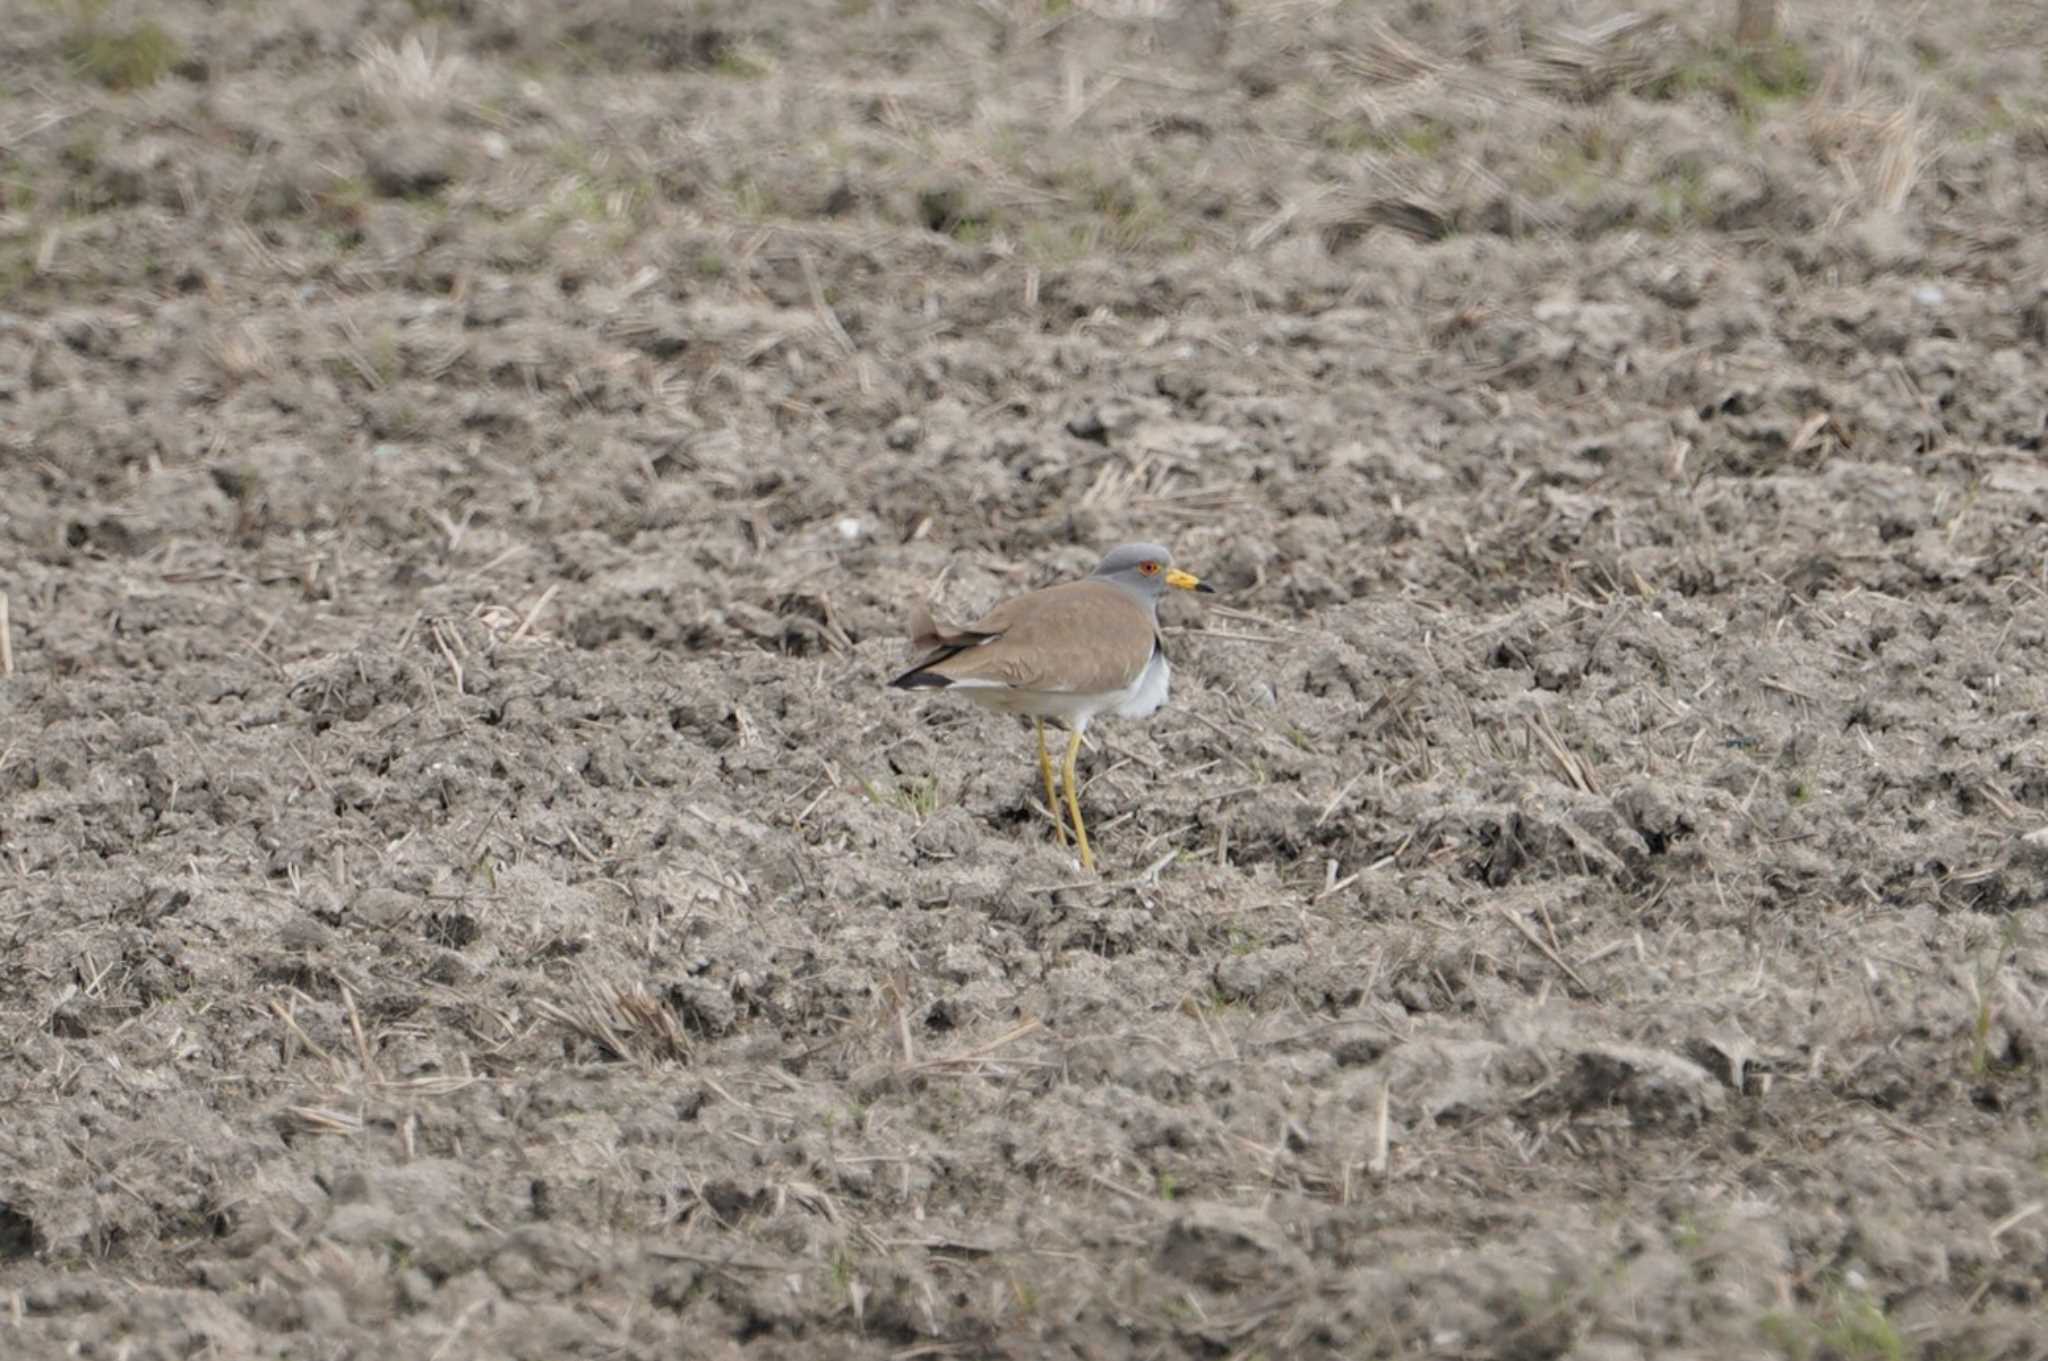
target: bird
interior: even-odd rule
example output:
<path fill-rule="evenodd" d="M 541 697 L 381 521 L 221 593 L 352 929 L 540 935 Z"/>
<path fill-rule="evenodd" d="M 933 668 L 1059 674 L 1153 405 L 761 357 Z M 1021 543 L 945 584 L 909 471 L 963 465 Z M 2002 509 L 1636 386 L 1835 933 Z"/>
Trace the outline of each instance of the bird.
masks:
<path fill-rule="evenodd" d="M 940 689 L 956 692 L 990 710 L 1032 717 L 1036 729 L 1039 765 L 1057 842 L 1067 845 L 1045 733 L 1047 720 L 1067 729 L 1069 736 L 1061 772 L 1075 843 L 1083 870 L 1096 871 L 1078 799 L 1075 768 L 1083 734 L 1096 717 L 1144 718 L 1168 702 L 1171 672 L 1158 628 L 1157 605 L 1168 588 L 1213 594 L 1215 588 L 1174 565 L 1170 549 L 1154 543 L 1128 543 L 1112 548 L 1088 577 L 1012 597 L 961 630 L 939 629 L 922 600 L 913 607 L 910 627 L 913 665 L 888 683 L 903 690 Z"/>

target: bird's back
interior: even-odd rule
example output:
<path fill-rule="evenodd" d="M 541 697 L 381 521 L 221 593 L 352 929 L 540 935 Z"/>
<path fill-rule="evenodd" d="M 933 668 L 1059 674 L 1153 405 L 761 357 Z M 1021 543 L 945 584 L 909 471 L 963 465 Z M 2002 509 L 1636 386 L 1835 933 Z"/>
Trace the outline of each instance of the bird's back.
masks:
<path fill-rule="evenodd" d="M 894 683 L 906 687 L 921 684 L 1003 685 L 1018 689 L 1055 693 L 1106 694 L 1127 690 L 1143 675 L 1157 642 L 1153 612 L 1118 587 L 1088 578 L 1007 600 L 966 628 L 947 635 L 927 626 L 920 641 L 935 644 L 930 654 Z"/>

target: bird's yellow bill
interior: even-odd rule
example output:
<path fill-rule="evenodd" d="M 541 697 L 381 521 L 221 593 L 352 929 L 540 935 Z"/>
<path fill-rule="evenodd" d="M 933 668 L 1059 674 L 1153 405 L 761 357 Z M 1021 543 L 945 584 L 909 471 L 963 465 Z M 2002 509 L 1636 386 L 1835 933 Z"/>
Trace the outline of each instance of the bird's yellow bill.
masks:
<path fill-rule="evenodd" d="M 1191 573 L 1176 568 L 1168 570 L 1165 577 L 1167 585 L 1175 588 L 1213 594 L 1214 588 L 1202 582 Z"/>

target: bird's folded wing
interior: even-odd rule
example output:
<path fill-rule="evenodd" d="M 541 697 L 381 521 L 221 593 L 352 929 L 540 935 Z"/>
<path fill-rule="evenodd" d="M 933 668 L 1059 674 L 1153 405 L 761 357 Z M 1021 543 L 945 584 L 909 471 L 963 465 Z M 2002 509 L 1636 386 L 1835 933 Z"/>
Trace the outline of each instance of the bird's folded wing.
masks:
<path fill-rule="evenodd" d="M 922 616 L 930 637 L 951 639 L 939 646 L 958 649 L 924 667 L 957 683 L 1003 684 L 1017 689 L 1056 693 L 1111 694 L 1134 684 L 1149 661 L 1156 641 L 1151 613 L 1111 584 L 1080 580 L 1007 601 L 961 632 L 944 635 L 930 625 L 928 610 Z"/>
<path fill-rule="evenodd" d="M 920 600 L 913 605 L 910 618 L 908 657 L 936 659 L 936 654 L 972 647 L 986 640 L 991 634 L 974 628 L 956 631 L 939 628 L 933 618 L 927 601 Z"/>

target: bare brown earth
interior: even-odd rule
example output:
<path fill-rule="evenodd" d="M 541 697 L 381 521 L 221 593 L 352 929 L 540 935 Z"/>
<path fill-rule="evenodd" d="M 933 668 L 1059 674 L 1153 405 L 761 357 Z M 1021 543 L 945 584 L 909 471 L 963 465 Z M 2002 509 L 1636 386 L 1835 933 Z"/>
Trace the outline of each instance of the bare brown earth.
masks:
<path fill-rule="evenodd" d="M 0 561 L 15 665 L 0 700 L 0 1356 L 167 1357 L 2041 1357 L 2048 1240 L 2047 823 L 2048 73 L 2038 4 L 1789 2 L 1780 41 L 1736 51 L 1730 1 L 1627 16 L 1605 3 L 660 3 L 14 0 L 0 36 Z M 968 707 L 884 690 L 919 592 L 955 621 L 1138 536 L 1165 540 L 1224 594 L 1168 606 L 1177 700 L 1149 722 L 1100 725 L 1083 765 L 1102 878 L 1051 845 L 1025 728 Z"/>

